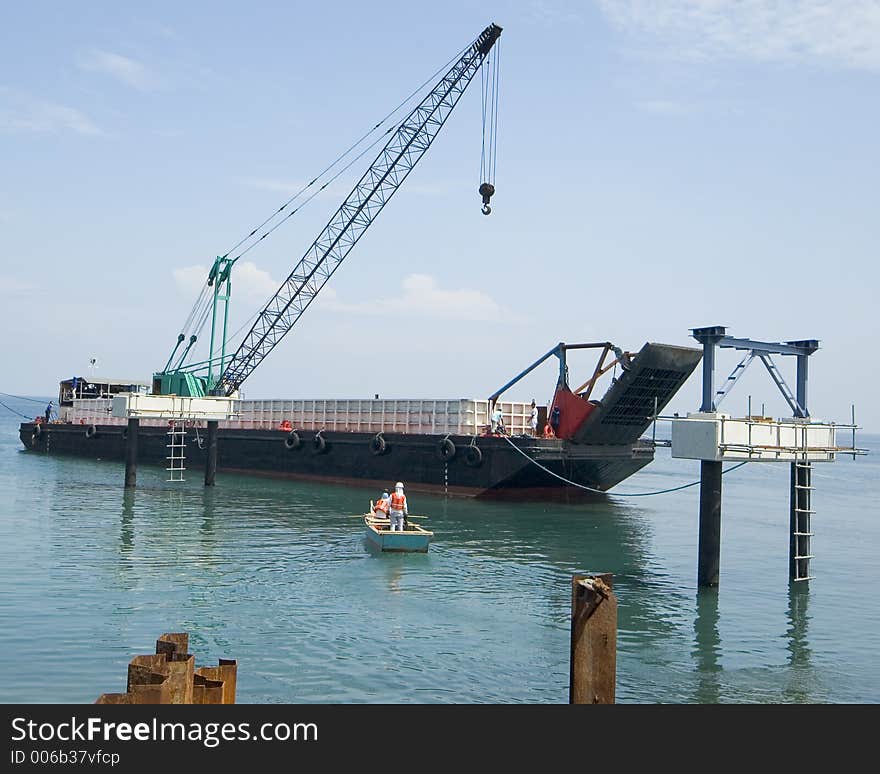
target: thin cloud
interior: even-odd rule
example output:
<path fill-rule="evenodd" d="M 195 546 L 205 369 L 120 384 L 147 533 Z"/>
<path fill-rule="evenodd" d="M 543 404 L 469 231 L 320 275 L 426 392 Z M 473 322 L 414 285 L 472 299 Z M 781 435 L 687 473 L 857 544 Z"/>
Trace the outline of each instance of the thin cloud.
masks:
<path fill-rule="evenodd" d="M 281 282 L 275 279 L 267 272 L 260 269 L 252 262 L 244 261 L 235 265 L 234 270 L 234 281 L 236 289 L 241 288 L 245 295 L 259 297 L 264 299 L 272 295 L 279 289 Z"/>
<path fill-rule="evenodd" d="M 402 280 L 400 292 L 396 295 L 394 304 L 357 303 L 353 304 L 341 302 L 335 290 L 327 287 L 321 291 L 320 302 L 323 309 L 350 314 L 413 316 L 473 321 L 511 321 L 515 316 L 483 291 L 469 288 L 447 289 L 441 288 L 433 276 L 422 274 L 410 274 Z"/>
<path fill-rule="evenodd" d="M 192 265 L 192 266 L 177 268 L 172 270 L 172 274 L 174 281 L 178 288 L 186 293 L 196 295 L 206 283 L 209 270 L 209 268 L 203 265 Z"/>
<path fill-rule="evenodd" d="M 23 282 L 14 278 L 0 276 L 0 295 L 14 295 L 28 292 L 36 289 L 35 285 L 31 283 Z"/>
<path fill-rule="evenodd" d="M 302 181 L 292 181 L 276 179 L 260 178 L 245 178 L 238 181 L 243 185 L 261 190 L 280 193 L 289 196 L 291 196 L 299 191 L 307 184 Z"/>
<path fill-rule="evenodd" d="M 264 178 L 242 178 L 239 183 L 248 187 L 280 194 L 286 198 L 299 194 L 295 204 L 300 207 L 313 197 L 321 201 L 331 199 L 340 202 L 352 191 L 353 181 L 346 184 L 337 181 L 327 184 L 326 189 L 321 186 L 326 184 L 319 180 L 308 187 L 308 181 L 300 181 Z"/>
<path fill-rule="evenodd" d="M 536 22 L 553 27 L 582 24 L 584 19 L 581 9 L 577 3 L 567 2 L 563 0 L 532 0 L 526 7 L 523 12 L 526 19 L 530 22 Z"/>
<path fill-rule="evenodd" d="M 276 281 L 269 273 L 257 267 L 253 262 L 243 261 L 234 264 L 232 280 L 236 295 L 240 293 L 248 297 L 268 298 L 276 292 L 280 286 L 280 281 Z M 197 295 L 206 284 L 210 268 L 201 264 L 177 268 L 172 270 L 172 275 L 178 288 L 185 293 L 193 296 Z"/>
<path fill-rule="evenodd" d="M 657 99 L 653 100 L 642 100 L 635 103 L 636 107 L 643 111 L 663 115 L 683 115 L 692 112 L 692 106 L 685 103 L 673 100 L 668 100 Z"/>
<path fill-rule="evenodd" d="M 433 184 L 407 184 L 406 191 L 407 196 L 425 196 L 429 197 L 436 196 L 443 196 L 460 187 L 458 186 L 451 186 L 445 183 L 437 183 Z"/>
<path fill-rule="evenodd" d="M 323 287 L 315 302 L 326 311 L 357 315 L 415 316 L 457 320 L 499 322 L 517 320 L 516 316 L 481 290 L 464 288 L 446 289 L 439 287 L 435 278 L 424 274 L 411 274 L 404 278 L 394 304 L 346 303 L 340 300 L 336 290 L 329 286 Z M 233 271 L 233 283 L 236 293 L 265 301 L 276 293 L 282 283 L 251 262 L 243 261 L 235 264 Z M 172 274 L 176 285 L 186 295 L 195 297 L 206 284 L 209 267 L 204 265 L 194 265 L 173 269 Z"/>
<path fill-rule="evenodd" d="M 598 0 L 599 6 L 612 24 L 635 38 L 661 43 L 666 55 L 675 58 L 703 60 L 730 58 L 783 63 L 814 62 L 855 69 L 880 70 L 880 5 L 874 0 L 779 0 L 771 3 L 764 0 Z"/>
<path fill-rule="evenodd" d="M 5 90 L 0 93 L 7 96 L 8 105 L 0 110 L 0 131 L 19 133 L 54 133 L 68 131 L 87 136 L 101 136 L 105 134 L 85 113 L 72 107 L 22 96 L 17 96 Z"/>
<path fill-rule="evenodd" d="M 151 21 L 142 21 L 139 22 L 144 29 L 146 31 L 168 40 L 178 40 L 180 37 L 174 28 L 163 24 Z"/>
<path fill-rule="evenodd" d="M 83 71 L 101 73 L 111 77 L 125 85 L 140 91 L 151 91 L 160 85 L 160 80 L 141 63 L 133 59 L 114 53 L 94 49 L 81 56 L 77 62 L 77 66 Z"/>

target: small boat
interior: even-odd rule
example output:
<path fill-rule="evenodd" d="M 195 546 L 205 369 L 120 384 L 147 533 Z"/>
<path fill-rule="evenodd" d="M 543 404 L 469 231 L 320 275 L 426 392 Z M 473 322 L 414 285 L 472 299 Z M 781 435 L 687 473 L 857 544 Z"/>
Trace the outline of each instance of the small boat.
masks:
<path fill-rule="evenodd" d="M 391 531 L 389 518 L 375 515 L 372 511 L 363 515 L 367 538 L 384 552 L 415 552 L 426 553 L 434 533 L 425 529 L 421 525 L 408 521 L 406 528 L 402 531 Z"/>

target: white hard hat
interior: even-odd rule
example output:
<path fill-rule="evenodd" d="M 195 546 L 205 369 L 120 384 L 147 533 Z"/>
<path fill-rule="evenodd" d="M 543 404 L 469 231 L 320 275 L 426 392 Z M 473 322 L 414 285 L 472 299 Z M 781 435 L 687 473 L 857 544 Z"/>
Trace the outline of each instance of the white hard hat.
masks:
<path fill-rule="evenodd" d="M 404 488 L 404 487 L 403 483 L 398 481 L 395 485 L 395 488 Z"/>

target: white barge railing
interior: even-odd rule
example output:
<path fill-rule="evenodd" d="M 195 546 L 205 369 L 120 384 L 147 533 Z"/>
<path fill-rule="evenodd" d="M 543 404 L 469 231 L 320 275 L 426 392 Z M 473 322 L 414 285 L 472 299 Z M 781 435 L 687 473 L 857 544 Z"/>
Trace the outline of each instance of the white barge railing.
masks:
<path fill-rule="evenodd" d="M 296 400 L 239 400 L 234 402 L 233 411 L 237 418 L 220 421 L 220 427 L 250 429 L 279 429 L 286 421 L 294 429 L 350 432 L 470 435 L 479 434 L 490 422 L 488 400 L 466 399 L 434 400 L 406 399 L 300 399 Z M 112 416 L 112 399 L 76 399 L 71 407 L 65 407 L 59 419 L 76 424 L 125 425 L 127 418 Z M 531 404 L 526 402 L 499 401 L 506 430 L 513 435 L 530 433 Z M 141 425 L 167 425 L 167 420 L 141 415 Z M 197 419 L 196 424 L 203 426 L 203 422 Z"/>

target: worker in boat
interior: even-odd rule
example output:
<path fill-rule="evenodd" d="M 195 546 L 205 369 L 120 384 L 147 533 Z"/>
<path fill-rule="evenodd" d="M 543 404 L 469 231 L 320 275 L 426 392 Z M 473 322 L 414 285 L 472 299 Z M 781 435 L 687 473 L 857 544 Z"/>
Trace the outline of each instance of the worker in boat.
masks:
<path fill-rule="evenodd" d="M 373 507 L 373 514 L 379 518 L 389 518 L 390 496 L 388 492 L 384 491 Z"/>
<path fill-rule="evenodd" d="M 531 404 L 530 427 L 532 436 L 538 437 L 537 436 L 538 416 L 538 412 L 535 401 L 536 400 L 532 399 Z"/>
<path fill-rule="evenodd" d="M 402 482 L 398 481 L 395 485 L 395 491 L 390 495 L 389 509 L 390 527 L 391 531 L 404 531 L 405 527 L 406 518 L 408 514 L 408 509 L 406 497 L 404 493 L 404 486 Z"/>

